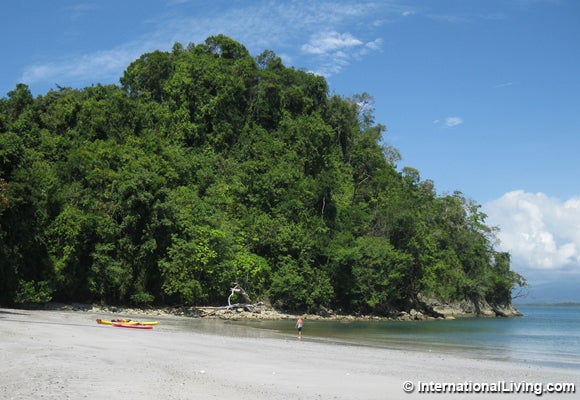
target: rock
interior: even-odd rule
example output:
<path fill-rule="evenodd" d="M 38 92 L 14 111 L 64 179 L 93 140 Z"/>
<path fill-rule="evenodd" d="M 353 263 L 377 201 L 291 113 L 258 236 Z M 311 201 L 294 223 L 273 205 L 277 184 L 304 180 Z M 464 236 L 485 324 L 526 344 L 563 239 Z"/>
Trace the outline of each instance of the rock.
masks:
<path fill-rule="evenodd" d="M 481 317 L 511 317 L 523 315 L 511 305 L 491 305 L 484 300 L 476 302 L 467 300 L 452 303 L 444 302 L 435 299 L 429 298 L 419 295 L 418 298 L 420 303 L 427 313 L 433 316 L 448 319 L 449 317 L 458 318 Z"/>
<path fill-rule="evenodd" d="M 513 317 L 522 316 L 523 314 L 519 311 L 512 306 L 514 305 L 499 305 L 494 308 L 494 312 L 496 313 L 496 316 L 503 317 Z"/>
<path fill-rule="evenodd" d="M 416 312 L 414 316 L 413 315 L 414 320 L 422 320 L 424 319 L 424 315 L 420 312 Z"/>

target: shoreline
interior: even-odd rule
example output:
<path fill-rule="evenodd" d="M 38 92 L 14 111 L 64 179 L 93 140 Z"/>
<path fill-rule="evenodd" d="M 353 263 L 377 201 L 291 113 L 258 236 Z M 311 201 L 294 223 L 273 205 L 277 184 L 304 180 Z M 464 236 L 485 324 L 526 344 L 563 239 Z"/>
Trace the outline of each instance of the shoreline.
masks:
<path fill-rule="evenodd" d="M 289 320 L 301 317 L 306 318 L 311 321 L 419 321 L 434 320 L 453 320 L 459 318 L 512 318 L 524 315 L 513 306 L 501 309 L 492 309 L 488 306 L 479 314 L 475 313 L 472 305 L 463 303 L 442 305 L 435 303 L 426 303 L 425 306 L 431 310 L 423 312 L 412 309 L 408 312 L 401 311 L 390 317 L 370 315 L 337 314 L 329 310 L 318 314 L 311 314 L 305 313 L 293 314 L 281 312 L 270 306 L 262 305 L 257 305 L 252 312 L 240 307 L 230 307 L 232 308 L 207 306 L 197 307 L 142 307 L 106 306 L 94 304 L 72 303 L 60 303 L 52 302 L 23 308 L 23 310 L 69 311 L 105 313 L 140 316 L 180 316 L 194 318 L 231 320 Z"/>
<path fill-rule="evenodd" d="M 6 399 L 24 399 L 41 397 L 51 399 L 105 399 L 113 396 L 127 399 L 158 398 L 170 399 L 207 398 L 267 400 L 305 398 L 364 400 L 424 398 L 424 393 L 404 393 L 404 382 L 530 382 L 546 384 L 552 382 L 572 382 L 579 386 L 577 371 L 487 359 L 477 360 L 455 354 L 355 346 L 344 346 L 305 338 L 300 341 L 293 335 L 274 337 L 256 332 L 241 334 L 233 322 L 173 316 L 159 316 L 160 324 L 151 330 L 125 329 L 97 324 L 94 318 L 119 314 L 89 311 L 0 309 L 0 363 L 3 367 L 0 376 L 0 394 Z M 462 394 L 446 394 L 441 398 L 470 397 L 496 399 L 497 394 Z M 531 393 L 508 393 L 501 396 L 507 399 L 530 399 Z M 197 324 L 204 324 L 215 329 L 195 331 Z M 573 394 L 557 394 L 558 398 L 575 398 Z M 224 335 L 223 327 L 232 330 Z"/>

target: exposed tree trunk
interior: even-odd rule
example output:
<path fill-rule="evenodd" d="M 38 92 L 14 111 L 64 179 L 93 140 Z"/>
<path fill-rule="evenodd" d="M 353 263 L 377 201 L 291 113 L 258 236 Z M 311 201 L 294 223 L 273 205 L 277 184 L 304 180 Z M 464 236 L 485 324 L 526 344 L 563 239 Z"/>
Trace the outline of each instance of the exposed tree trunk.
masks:
<path fill-rule="evenodd" d="M 255 312 L 255 307 L 264 304 L 261 302 L 253 303 L 249 296 L 241 286 L 235 281 L 232 288 L 230 288 L 231 293 L 228 297 L 228 306 L 216 307 L 210 312 L 203 316 L 210 316 L 214 314 L 219 310 L 229 310 L 235 308 L 242 308 L 247 311 L 251 312 Z M 240 297 L 243 302 L 240 302 L 232 304 L 231 299 L 235 293 Z"/>
<path fill-rule="evenodd" d="M 244 303 L 249 304 L 253 303 L 252 302 L 252 301 L 247 294 L 243 288 L 242 289 L 236 281 L 232 284 L 235 285 L 229 290 L 231 290 L 231 294 L 228 298 L 228 306 L 232 307 L 231 306 L 230 300 L 232 296 L 236 293 L 240 296 Z"/>

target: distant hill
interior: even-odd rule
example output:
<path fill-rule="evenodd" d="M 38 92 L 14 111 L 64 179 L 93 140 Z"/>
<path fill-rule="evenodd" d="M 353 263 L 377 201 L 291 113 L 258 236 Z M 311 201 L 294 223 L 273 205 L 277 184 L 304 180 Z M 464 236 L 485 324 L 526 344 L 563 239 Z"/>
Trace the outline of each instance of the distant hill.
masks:
<path fill-rule="evenodd" d="M 515 299 L 513 303 L 520 304 L 544 304 L 567 303 L 580 303 L 580 281 L 570 281 L 566 282 L 552 282 L 535 285 L 531 285 L 529 289 L 529 293 L 528 297 Z"/>

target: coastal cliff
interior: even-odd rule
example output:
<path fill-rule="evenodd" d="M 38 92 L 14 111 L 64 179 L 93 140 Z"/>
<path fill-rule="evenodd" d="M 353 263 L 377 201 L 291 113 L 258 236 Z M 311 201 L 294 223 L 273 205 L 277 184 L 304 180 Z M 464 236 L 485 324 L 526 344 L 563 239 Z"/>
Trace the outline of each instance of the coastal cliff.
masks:
<path fill-rule="evenodd" d="M 426 298 L 420 297 L 420 303 L 423 309 L 431 316 L 449 319 L 456 318 L 483 317 L 514 317 L 524 315 L 511 304 L 491 304 L 484 300 L 465 300 L 457 302 L 447 302 Z"/>

